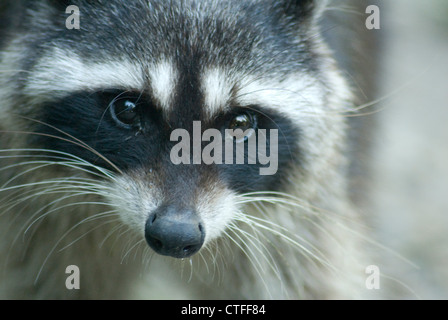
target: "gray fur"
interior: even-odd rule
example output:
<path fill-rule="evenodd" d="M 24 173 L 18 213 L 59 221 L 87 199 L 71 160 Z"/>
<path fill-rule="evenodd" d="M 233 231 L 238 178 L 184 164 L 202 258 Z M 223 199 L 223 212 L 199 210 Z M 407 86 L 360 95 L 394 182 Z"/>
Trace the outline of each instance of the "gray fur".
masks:
<path fill-rule="evenodd" d="M 365 288 L 365 268 L 375 262 L 369 251 L 369 237 L 361 227 L 365 221 L 351 200 L 353 178 L 350 168 L 356 161 L 348 156 L 348 123 L 345 117 L 360 101 L 352 84 L 343 75 L 319 32 L 318 18 L 327 19 L 323 1 L 313 1 L 314 13 L 294 16 L 279 9 L 281 1 L 258 0 L 200 1 L 112 1 L 78 1 L 82 13 L 81 30 L 61 33 L 66 16 L 50 5 L 50 1 L 25 1 L 1 7 L 0 17 L 22 17 L 0 30 L 7 40 L 1 42 L 0 79 L 0 105 L 1 155 L 0 192 L 3 213 L 0 217 L 0 298 L 94 298 L 99 299 L 135 297 L 134 282 L 147 273 L 158 273 L 152 266 L 162 262 L 174 267 L 188 298 L 366 298 L 373 293 Z M 147 214 L 163 200 L 179 196 L 167 181 L 173 181 L 175 174 L 163 168 L 144 167 L 120 174 L 112 174 L 101 168 L 85 164 L 84 168 L 100 174 L 92 177 L 79 169 L 56 163 L 37 169 L 37 163 L 14 166 L 18 161 L 39 160 L 39 152 L 30 152 L 33 158 L 20 158 L 21 149 L 29 148 L 27 132 L 33 128 L 28 119 L 38 116 L 44 103 L 70 95 L 72 90 L 96 91 L 108 84 L 124 89 L 145 90 L 157 94 L 149 82 L 150 72 L 161 61 L 171 61 L 175 67 L 175 78 L 182 74 L 182 67 L 195 63 L 198 74 L 219 69 L 231 87 L 213 112 L 225 111 L 230 100 L 249 105 L 256 102 L 287 116 L 302 130 L 301 146 L 303 162 L 292 167 L 282 193 L 263 193 L 256 199 L 236 193 L 213 175 L 201 176 L 194 191 L 184 188 L 199 212 L 209 232 L 205 249 L 185 262 L 155 256 L 146 245 L 142 233 Z M 81 270 L 81 289 L 73 291 L 65 289 L 65 267 L 76 264 Z M 366 5 L 364 1 L 347 1 L 356 11 L 363 13 Z M 159 297 L 159 288 L 148 285 L 149 297 Z M 324 35 L 345 36 L 332 31 L 340 26 L 331 27 L 323 30 Z M 279 31 L 271 29 L 272 20 L 277 18 Z M 364 24 L 358 21 L 351 28 L 363 28 Z M 285 31 L 283 42 L 275 37 Z M 363 74 L 357 65 L 351 72 Z M 70 185 L 68 192 L 56 187 Z M 359 39 L 354 38 L 352 46 L 357 48 Z M 351 19 L 354 15 L 344 19 L 349 26 Z M 176 82 L 171 96 L 176 97 Z M 105 217 L 96 214 L 111 211 Z"/>

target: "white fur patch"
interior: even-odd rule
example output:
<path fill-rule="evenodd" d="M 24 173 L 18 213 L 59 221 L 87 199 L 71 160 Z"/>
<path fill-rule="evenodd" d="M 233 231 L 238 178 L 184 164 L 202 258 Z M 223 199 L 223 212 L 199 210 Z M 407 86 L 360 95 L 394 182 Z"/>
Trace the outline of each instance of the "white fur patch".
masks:
<path fill-rule="evenodd" d="M 53 53 L 40 61 L 29 79 L 26 92 L 37 99 L 41 96 L 50 96 L 54 99 L 63 97 L 70 93 L 78 91 L 93 91 L 103 89 L 119 89 L 137 91 L 143 91 L 147 89 L 148 83 L 145 79 L 145 74 L 149 74 L 150 84 L 154 97 L 163 109 L 169 109 L 172 101 L 177 80 L 177 72 L 172 63 L 168 60 L 163 60 L 150 66 L 145 70 L 143 66 L 137 64 L 130 61 L 122 60 L 114 60 L 102 62 L 84 62 L 80 57 L 75 54 L 55 48 Z"/>
<path fill-rule="evenodd" d="M 35 70 L 29 78 L 26 92 L 35 97 L 51 94 L 51 98 L 58 98 L 73 92 L 87 90 L 89 91 L 108 88 L 119 88 L 131 90 L 144 90 L 145 87 L 144 74 L 141 67 L 129 61 L 121 60 L 98 62 L 84 62 L 80 57 L 75 54 L 55 48 L 53 54 L 47 56 L 39 62 Z"/>
<path fill-rule="evenodd" d="M 163 199 L 163 195 L 157 186 L 153 182 L 142 179 L 139 174 L 132 173 L 124 175 L 118 176 L 114 179 L 114 181 L 110 186 L 110 192 L 107 196 L 107 201 L 118 210 L 121 220 L 144 238 L 145 232 L 145 225 L 150 213 L 154 211 L 161 203 Z"/>
<path fill-rule="evenodd" d="M 323 108 L 322 104 L 324 97 L 324 93 L 321 86 L 313 79 L 303 74 L 293 74 L 289 77 L 280 81 L 274 78 L 270 79 L 247 76 L 238 85 L 239 90 L 236 94 L 235 100 L 238 105 L 247 106 L 254 105 L 273 110 L 287 116 L 287 117 L 300 122 L 308 115 L 313 114 L 319 114 L 323 112 Z"/>
<path fill-rule="evenodd" d="M 223 235 L 224 232 L 235 217 L 238 210 L 238 207 L 236 203 L 236 196 L 232 191 L 218 183 L 214 184 L 210 184 L 208 189 L 202 190 L 197 198 L 196 208 L 204 224 L 206 232 L 204 243 L 206 245 L 213 240 Z"/>
<path fill-rule="evenodd" d="M 228 104 L 231 97 L 232 85 L 229 80 L 228 76 L 224 70 L 219 68 L 215 68 L 211 69 L 204 70 L 201 80 L 201 88 L 204 96 L 205 104 L 205 108 L 206 112 L 210 117 L 225 108 Z"/>
<path fill-rule="evenodd" d="M 201 89 L 204 95 L 205 105 L 206 111 L 209 117 L 213 116 L 229 107 L 231 100 L 235 105 L 244 106 L 257 106 L 275 111 L 284 114 L 288 117 L 300 122 L 312 115 L 312 116 L 321 115 L 327 111 L 331 110 L 333 106 L 323 106 L 325 94 L 324 87 L 313 78 L 309 77 L 302 73 L 298 74 L 292 74 L 289 78 L 278 80 L 274 78 L 265 78 L 252 75 L 232 75 L 224 70 L 219 68 L 205 70 L 201 79 Z"/>
<path fill-rule="evenodd" d="M 168 60 L 161 60 L 161 61 L 149 67 L 148 71 L 150 79 L 150 85 L 151 85 L 154 97 L 160 105 L 164 110 L 169 110 L 171 107 L 175 91 L 175 87 L 177 83 L 178 75 L 177 71 L 172 63 Z"/>

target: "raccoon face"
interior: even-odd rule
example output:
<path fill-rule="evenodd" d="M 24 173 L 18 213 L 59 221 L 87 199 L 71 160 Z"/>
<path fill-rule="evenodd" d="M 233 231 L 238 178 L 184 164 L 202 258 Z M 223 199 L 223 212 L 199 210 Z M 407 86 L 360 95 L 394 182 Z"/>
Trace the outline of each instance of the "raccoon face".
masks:
<path fill-rule="evenodd" d="M 122 220 L 138 232 L 157 253 L 178 258 L 190 257 L 219 236 L 244 212 L 244 198 L 263 192 L 285 192 L 300 185 L 301 181 L 290 181 L 298 176 L 303 176 L 303 183 L 329 161 L 326 151 L 336 149 L 342 124 L 320 116 L 328 111 L 339 111 L 341 102 L 335 103 L 336 91 L 342 95 L 348 93 L 320 42 L 314 23 L 317 9 L 314 1 L 237 1 L 128 1 L 124 6 L 121 2 L 108 1 L 101 5 L 85 1 L 78 2 L 81 14 L 80 30 L 66 30 L 64 12 L 49 5 L 35 7 L 48 21 L 46 27 L 38 26 L 21 46 L 35 49 L 36 55 L 29 57 L 25 55 L 18 65 L 30 73 L 18 78 L 17 100 L 25 107 L 13 106 L 21 115 L 32 119 L 32 130 L 38 134 L 30 136 L 28 143 L 38 148 L 69 154 L 90 166 L 92 175 L 107 191 L 102 194 L 120 214 Z M 274 164 L 262 160 L 276 158 L 271 174 L 260 175 L 261 170 Z M 266 144 L 249 144 L 252 137 L 265 138 Z M 172 136 L 179 129 L 186 136 Z"/>

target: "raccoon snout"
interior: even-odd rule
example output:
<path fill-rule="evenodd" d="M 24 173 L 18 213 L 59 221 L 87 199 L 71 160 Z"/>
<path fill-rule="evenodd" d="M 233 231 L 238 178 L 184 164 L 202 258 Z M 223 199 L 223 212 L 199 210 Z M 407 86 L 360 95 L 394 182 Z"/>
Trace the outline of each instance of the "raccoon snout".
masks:
<path fill-rule="evenodd" d="M 193 210 L 185 209 L 178 209 L 172 206 L 162 206 L 152 213 L 146 223 L 145 230 L 145 237 L 147 242 L 152 249 L 159 254 L 169 256 L 176 258 L 186 258 L 191 256 L 199 251 L 204 243 L 205 235 L 205 231 L 199 217 Z"/>

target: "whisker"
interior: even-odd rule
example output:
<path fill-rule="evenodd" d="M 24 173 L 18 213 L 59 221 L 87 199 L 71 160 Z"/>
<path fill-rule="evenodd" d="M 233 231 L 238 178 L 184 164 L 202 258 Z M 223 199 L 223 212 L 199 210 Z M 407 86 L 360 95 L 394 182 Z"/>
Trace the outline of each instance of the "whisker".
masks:
<path fill-rule="evenodd" d="M 293 235 L 298 238 L 299 241 L 301 241 L 310 246 L 311 250 L 307 248 L 299 242 L 295 240 L 283 233 L 271 227 L 266 226 L 259 222 L 252 220 L 255 217 L 245 215 L 245 219 L 239 220 L 249 224 L 253 224 L 260 229 L 267 231 L 270 233 L 279 237 L 300 250 L 300 251 L 311 263 L 315 264 L 315 261 L 317 261 L 331 270 L 335 271 L 335 267 L 331 263 L 331 262 L 324 258 L 323 253 L 316 247 L 298 235 L 297 234 Z M 316 251 L 315 253 L 310 250 Z"/>
<path fill-rule="evenodd" d="M 24 232 L 24 236 L 30 229 L 30 228 L 40 220 L 44 218 L 50 214 L 57 211 L 71 207 L 73 207 L 83 205 L 100 205 L 107 206 L 108 204 L 109 203 L 101 202 L 84 201 L 82 202 L 77 202 L 71 203 L 58 207 L 46 212 L 38 217 L 32 222 L 31 222 Z M 43 211 L 43 209 L 52 205 L 58 202 L 63 201 L 67 199 L 88 194 L 90 193 L 81 192 L 80 193 L 72 194 L 70 195 L 54 201 L 50 204 L 42 208 L 29 219 L 31 219 L 35 217 L 39 212 Z"/>
<path fill-rule="evenodd" d="M 0 153 L 10 153 L 27 152 L 32 154 L 17 154 L 4 156 L 0 156 L 0 159 L 21 158 L 42 158 L 49 159 L 66 160 L 66 164 L 76 165 L 77 163 L 80 167 L 74 167 L 80 169 L 83 167 L 89 167 L 99 171 L 96 173 L 89 171 L 88 173 L 95 175 L 99 173 L 103 176 L 114 180 L 114 175 L 110 171 L 99 166 L 93 164 L 81 158 L 69 153 L 54 150 L 46 149 L 0 149 Z M 58 164 L 61 162 L 54 161 L 53 164 Z M 53 155 L 47 155 L 49 154 L 55 154 Z M 48 161 L 49 163 L 52 161 Z"/>
<path fill-rule="evenodd" d="M 102 195 L 102 191 L 97 190 L 93 189 L 91 185 L 84 186 L 81 184 L 73 185 L 58 185 L 50 187 L 46 186 L 39 188 L 35 188 L 31 190 L 21 192 L 19 195 L 11 199 L 3 205 L 0 206 L 0 208 L 6 208 L 0 215 L 4 214 L 11 210 L 18 205 L 34 198 L 37 198 L 41 196 L 52 194 L 60 194 L 75 193 L 83 190 L 87 193 Z"/>
<path fill-rule="evenodd" d="M 70 232 L 80 225 L 80 222 L 69 229 L 56 243 L 52 248 L 44 260 L 36 276 L 34 283 L 36 285 L 43 270 L 46 264 L 50 257 L 56 249 L 57 247 Z M 88 232 L 91 233 L 89 232 L 94 231 L 92 230 Z M 111 221 L 108 222 L 111 223 Z"/>
<path fill-rule="evenodd" d="M 120 224 L 111 229 L 99 245 L 100 248 L 102 248 L 107 241 L 112 235 L 114 233 L 120 229 L 124 228 L 127 226 Z"/>
<path fill-rule="evenodd" d="M 257 256 L 253 254 L 252 250 L 247 251 L 243 246 L 226 232 L 224 232 L 229 239 L 235 244 L 236 244 L 245 255 L 253 266 L 255 271 L 258 275 L 258 276 L 270 295 L 269 287 L 264 279 L 262 270 L 262 265 L 259 260 Z M 247 246 L 241 236 L 235 231 L 240 229 L 236 227 L 231 225 L 228 229 L 230 231 L 242 242 L 240 243 L 244 243 L 246 248 L 247 248 Z M 254 260 L 255 257 L 255 262 Z"/>
<path fill-rule="evenodd" d="M 270 251 L 262 241 L 256 236 L 248 232 L 247 232 L 240 228 L 237 230 L 243 235 L 244 235 L 260 254 L 265 260 L 272 271 L 277 275 L 279 280 L 281 279 L 278 267 Z M 262 234 L 259 229 L 255 228 L 257 227 L 249 221 L 245 221 L 257 235 L 262 235 L 266 241 L 267 239 L 266 235 Z M 240 218 L 234 219 L 237 221 L 242 221 L 247 219 L 246 215 L 240 212 Z M 266 253 L 269 257 L 265 257 Z M 233 226 L 234 228 L 238 228 L 234 225 Z"/>
<path fill-rule="evenodd" d="M 146 242 L 146 240 L 145 239 L 141 239 L 134 244 L 134 245 L 129 248 L 123 256 L 121 260 L 121 263 L 123 263 L 129 254 L 133 249 L 139 245 L 141 245 L 141 244 Z"/>
<path fill-rule="evenodd" d="M 66 236 L 77 227 L 83 224 L 93 221 L 112 216 L 118 216 L 118 214 L 116 210 L 109 210 L 111 211 L 102 212 L 86 218 L 76 224 L 61 237 L 64 237 Z M 86 232 L 62 248 L 57 251 L 61 252 L 65 250 L 86 236 L 90 233 L 100 228 L 106 224 L 107 224 L 119 221 L 120 219 L 117 218 L 103 223 Z"/>
<path fill-rule="evenodd" d="M 25 134 L 41 136 L 53 138 L 61 140 L 83 148 L 91 152 L 103 160 L 118 172 L 118 173 L 123 174 L 123 172 L 112 162 L 100 153 L 90 146 L 84 142 L 77 138 L 67 133 L 60 129 L 39 120 L 33 119 L 26 117 L 21 117 L 27 120 L 41 124 L 50 128 L 68 137 L 69 138 L 64 138 L 59 136 L 43 133 L 36 132 L 20 131 L 0 131 L 0 132 L 4 133 Z"/>
<path fill-rule="evenodd" d="M 285 193 L 277 192 L 252 192 L 240 196 L 238 202 L 241 204 L 249 204 L 257 206 L 266 202 L 270 204 L 280 204 L 294 208 L 296 207 L 301 209 L 301 218 L 305 219 L 330 240 L 333 243 L 343 249 L 344 245 L 330 232 L 324 228 L 322 224 L 310 218 L 314 217 L 321 220 L 328 224 L 329 221 L 338 228 L 352 235 L 357 239 L 382 250 L 390 253 L 414 268 L 419 268 L 415 264 L 398 253 L 377 241 L 361 231 L 365 226 L 359 222 L 331 211 L 316 207 L 294 196 Z M 344 270 L 338 270 L 326 259 L 320 250 L 307 241 L 307 245 L 310 246 L 311 251 L 287 235 L 290 232 L 287 227 L 277 224 L 272 220 L 272 216 L 268 215 L 266 219 L 262 219 L 258 217 L 245 215 L 241 221 L 245 223 L 252 223 L 258 228 L 278 236 L 293 246 L 305 251 L 305 256 L 311 259 L 315 259 L 326 266 L 331 272 L 344 273 Z M 301 241 L 305 241 L 295 233 L 294 238 L 298 237 Z M 258 207 L 258 212 L 263 213 L 262 209 Z M 345 221 L 350 223 L 343 223 Z"/>

